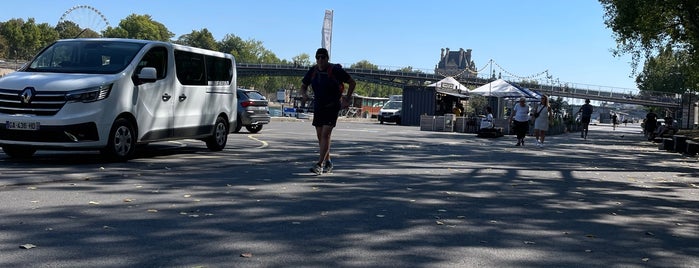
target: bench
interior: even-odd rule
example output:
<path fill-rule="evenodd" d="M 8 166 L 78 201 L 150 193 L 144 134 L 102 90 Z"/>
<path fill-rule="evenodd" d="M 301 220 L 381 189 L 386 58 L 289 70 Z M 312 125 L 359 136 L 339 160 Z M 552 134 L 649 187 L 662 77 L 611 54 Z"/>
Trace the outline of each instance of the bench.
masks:
<path fill-rule="evenodd" d="M 503 129 L 504 128 L 482 128 L 477 131 L 477 137 L 486 138 L 496 138 L 504 136 Z"/>
<path fill-rule="evenodd" d="M 670 138 L 662 138 L 662 142 L 659 143 L 659 150 L 663 150 L 670 151 L 674 150 L 674 139 Z"/>
<path fill-rule="evenodd" d="M 683 135 L 674 135 L 672 137 L 674 145 L 674 152 L 681 153 L 682 153 L 686 152 L 687 144 L 687 136 Z"/>
<path fill-rule="evenodd" d="M 699 153 L 699 143 L 695 141 L 691 140 L 687 140 L 686 143 L 686 149 L 684 153 L 687 155 L 692 156 L 693 156 Z"/>

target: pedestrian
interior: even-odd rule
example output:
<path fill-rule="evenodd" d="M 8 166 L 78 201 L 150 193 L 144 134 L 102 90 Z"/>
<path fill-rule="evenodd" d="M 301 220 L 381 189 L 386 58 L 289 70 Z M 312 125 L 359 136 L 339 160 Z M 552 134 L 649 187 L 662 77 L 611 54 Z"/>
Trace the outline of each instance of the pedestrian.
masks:
<path fill-rule="evenodd" d="M 317 161 L 309 171 L 319 175 L 324 172 L 331 173 L 333 168 L 333 164 L 330 157 L 331 138 L 332 130 L 336 126 L 339 110 L 349 107 L 350 100 L 356 85 L 356 83 L 346 71 L 338 64 L 331 64 L 329 61 L 329 54 L 327 49 L 323 48 L 319 48 L 316 52 L 315 57 L 317 63 L 307 71 L 302 80 L 301 92 L 303 101 L 310 99 L 307 93 L 309 85 L 312 88 L 314 97 L 313 107 L 314 113 L 312 124 L 315 128 L 319 147 L 319 157 Z M 343 95 L 344 82 L 349 85 L 345 95 Z"/>
<path fill-rule="evenodd" d="M 537 109 L 534 114 L 535 119 L 534 122 L 534 132 L 536 140 L 536 145 L 541 148 L 544 146 L 545 134 L 548 130 L 550 117 L 552 116 L 551 109 L 548 99 L 547 95 L 542 95 L 540 103 Z"/>
<path fill-rule="evenodd" d="M 613 130 L 615 130 L 616 126 L 618 123 L 618 117 L 616 113 L 612 113 L 612 118 Z"/>
<path fill-rule="evenodd" d="M 581 132 L 581 138 L 582 138 L 586 139 L 587 137 L 588 132 L 592 114 L 593 112 L 593 107 L 590 103 L 590 99 L 586 99 L 584 104 L 580 107 L 579 111 L 575 114 L 581 113 L 581 119 L 580 117 L 582 127 Z"/>
<path fill-rule="evenodd" d="M 512 126 L 517 137 L 517 141 L 516 146 L 524 146 L 524 139 L 526 134 L 529 130 L 529 126 L 530 108 L 526 103 L 526 99 L 524 97 L 520 98 L 518 103 L 514 105 L 511 115 L 509 119 L 510 125 Z"/>
<path fill-rule="evenodd" d="M 657 126 L 657 114 L 652 111 L 654 110 L 649 110 L 644 121 L 644 130 L 645 134 L 649 141 L 652 141 L 655 137 L 655 133 Z"/>
<path fill-rule="evenodd" d="M 494 118 L 492 113 L 492 109 L 490 106 L 486 106 L 485 108 L 485 112 L 486 114 L 484 119 L 482 120 L 488 124 L 486 125 L 484 126 L 483 122 L 482 124 L 481 122 L 481 128 L 487 128 L 494 128 Z"/>

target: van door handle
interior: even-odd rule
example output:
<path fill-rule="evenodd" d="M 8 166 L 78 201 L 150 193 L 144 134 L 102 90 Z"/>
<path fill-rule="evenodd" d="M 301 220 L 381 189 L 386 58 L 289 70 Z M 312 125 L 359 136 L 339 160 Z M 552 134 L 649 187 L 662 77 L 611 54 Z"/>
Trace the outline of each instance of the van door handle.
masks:
<path fill-rule="evenodd" d="M 168 101 L 171 97 L 169 94 L 165 93 L 166 94 L 162 95 L 161 99 L 164 101 Z"/>
<path fill-rule="evenodd" d="M 186 95 L 182 94 L 179 96 L 179 100 L 180 102 L 184 101 L 187 97 Z"/>

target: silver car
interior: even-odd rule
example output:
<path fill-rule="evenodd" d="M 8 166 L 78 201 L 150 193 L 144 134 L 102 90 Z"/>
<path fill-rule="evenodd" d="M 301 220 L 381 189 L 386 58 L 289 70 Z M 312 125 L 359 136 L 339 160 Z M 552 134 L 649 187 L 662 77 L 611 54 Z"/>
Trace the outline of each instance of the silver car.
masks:
<path fill-rule="evenodd" d="M 237 123 L 234 129 L 234 132 L 239 132 L 243 126 L 251 133 L 258 133 L 262 128 L 264 124 L 268 124 L 271 118 L 268 106 L 268 100 L 259 92 L 255 90 L 238 88 L 237 91 L 238 104 L 237 113 L 238 114 Z"/>

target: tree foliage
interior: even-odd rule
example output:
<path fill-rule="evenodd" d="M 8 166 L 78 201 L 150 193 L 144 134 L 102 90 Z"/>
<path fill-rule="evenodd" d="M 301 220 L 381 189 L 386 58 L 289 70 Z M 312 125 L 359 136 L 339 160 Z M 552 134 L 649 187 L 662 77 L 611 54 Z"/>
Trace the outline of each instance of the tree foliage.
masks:
<path fill-rule="evenodd" d="M 699 1 L 691 0 L 677 0 L 673 1 L 661 0 L 638 1 L 634 0 L 599 0 L 605 10 L 605 24 L 614 32 L 617 48 L 613 50 L 615 55 L 628 54 L 632 55 L 632 66 L 635 73 L 639 63 L 643 60 L 649 61 L 644 67 L 643 73 L 637 79 L 644 90 L 667 91 L 677 91 L 678 87 L 671 87 L 661 80 L 678 79 L 677 72 L 667 73 L 662 72 L 675 67 L 681 68 L 683 88 L 696 90 L 699 79 L 699 54 L 695 51 L 699 45 Z M 679 62 L 670 62 L 667 57 L 672 54 L 683 56 L 674 58 Z M 667 63 L 675 66 L 663 66 Z M 660 78 L 664 75 L 669 77 Z"/>
<path fill-rule="evenodd" d="M 685 85 L 686 78 L 689 74 L 686 72 L 687 68 L 687 53 L 674 51 L 670 48 L 666 48 L 660 52 L 657 56 L 649 58 L 644 64 L 643 72 L 640 73 L 636 80 L 640 90 L 649 91 L 655 91 L 675 93 L 684 93 L 687 87 Z"/>
<path fill-rule="evenodd" d="M 219 45 L 215 39 L 213 35 L 208 29 L 205 28 L 200 31 L 193 30 L 190 34 L 186 34 L 179 37 L 176 43 L 185 45 L 190 46 L 202 48 L 212 50 L 218 50 Z"/>
<path fill-rule="evenodd" d="M 167 29 L 162 23 L 153 20 L 150 15 L 142 15 L 132 14 L 123 19 L 122 19 L 117 28 L 109 27 L 104 31 L 103 36 L 105 37 L 122 38 L 139 39 L 163 41 L 169 41 L 175 35 Z"/>

